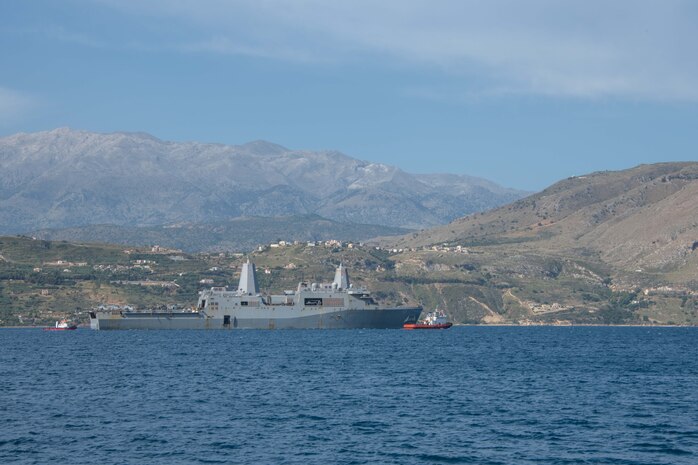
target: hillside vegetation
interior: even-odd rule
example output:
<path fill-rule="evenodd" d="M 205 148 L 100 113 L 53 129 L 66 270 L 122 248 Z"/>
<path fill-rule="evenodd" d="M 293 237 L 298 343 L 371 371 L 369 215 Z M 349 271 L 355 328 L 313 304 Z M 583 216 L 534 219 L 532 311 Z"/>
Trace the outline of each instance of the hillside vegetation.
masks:
<path fill-rule="evenodd" d="M 446 311 L 456 323 L 487 324 L 697 324 L 698 295 L 694 292 L 663 289 L 645 275 L 648 287 L 620 288 L 614 284 L 613 271 L 596 260 L 531 254 L 497 254 L 497 248 L 486 251 L 440 247 L 399 251 L 365 246 L 351 248 L 333 243 L 313 247 L 303 244 L 265 249 L 248 255 L 257 266 L 262 292 L 278 292 L 295 288 L 299 281 L 323 282 L 331 280 L 336 266 L 341 262 L 348 266 L 353 283 L 367 286 L 384 305 L 420 303 L 428 310 L 437 307 Z M 141 309 L 176 305 L 184 308 L 195 304 L 199 290 L 211 286 L 236 285 L 240 266 L 248 256 L 226 253 L 186 254 L 174 251 L 54 242 L 17 237 L 1 237 L 0 247 L 0 325 L 50 324 L 63 316 L 76 317 L 85 323 L 87 309 L 102 304 L 130 305 Z"/>
<path fill-rule="evenodd" d="M 244 217 L 212 223 L 182 223 L 163 226 L 135 227 L 108 225 L 94 225 L 54 230 L 43 230 L 31 233 L 33 237 L 46 240 L 62 240 L 119 244 L 136 246 L 159 245 L 191 252 L 232 251 L 251 251 L 261 245 L 282 239 L 288 241 L 317 241 L 334 239 L 348 241 L 361 241 L 378 236 L 405 234 L 409 230 L 393 227 L 339 222 L 313 215 L 297 215 L 282 217 Z"/>
<path fill-rule="evenodd" d="M 313 247 L 304 242 L 291 246 L 265 247 L 249 255 L 258 266 L 262 288 L 269 291 L 293 290 L 299 280 L 329 280 L 340 261 L 349 267 L 355 281 L 368 287 L 384 304 L 421 303 L 428 309 L 436 307 L 445 310 L 456 323 L 497 324 L 698 324 L 698 163 L 665 163 L 616 172 L 603 172 L 563 180 L 540 193 L 495 210 L 462 218 L 448 225 L 352 248 L 336 241 Z M 199 290 L 209 285 L 235 285 L 243 254 L 217 253 L 188 254 L 172 250 L 48 241 L 19 237 L 0 237 L 0 318 L 3 325 L 51 322 L 58 314 L 83 313 L 89 307 L 101 304 L 127 304 L 142 308 L 167 305 L 193 306 Z M 288 234 L 277 228 L 279 239 L 288 240 Z M 247 240 L 263 242 L 261 233 Z"/>

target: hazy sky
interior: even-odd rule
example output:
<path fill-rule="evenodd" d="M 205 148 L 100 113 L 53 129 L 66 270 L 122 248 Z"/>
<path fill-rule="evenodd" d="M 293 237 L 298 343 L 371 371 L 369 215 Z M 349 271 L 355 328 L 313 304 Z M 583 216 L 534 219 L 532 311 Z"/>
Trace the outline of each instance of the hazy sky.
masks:
<path fill-rule="evenodd" d="M 482 176 L 510 187 L 534 190 L 571 175 L 662 161 L 698 159 L 698 0 L 564 0 L 344 1 L 102 0 L 22 1 L 0 0 L 0 135 L 50 129 L 63 126 L 102 132 L 145 131 L 165 140 L 191 140 L 239 144 L 259 138 L 297 149 L 335 149 L 357 158 L 393 164 L 411 172 L 449 172 Z"/>

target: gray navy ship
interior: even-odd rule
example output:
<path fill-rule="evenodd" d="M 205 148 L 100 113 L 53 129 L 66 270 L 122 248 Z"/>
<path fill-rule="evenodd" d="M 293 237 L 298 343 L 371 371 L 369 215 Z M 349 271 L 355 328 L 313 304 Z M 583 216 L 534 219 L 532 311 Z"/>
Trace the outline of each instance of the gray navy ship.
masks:
<path fill-rule="evenodd" d="M 262 295 L 259 291 L 254 264 L 248 261 L 242 267 L 238 288 L 233 291 L 223 287 L 213 287 L 200 293 L 196 309 L 192 311 L 115 311 L 103 309 L 90 311 L 90 327 L 97 330 L 128 329 L 301 329 L 402 328 L 404 323 L 416 322 L 422 312 L 422 307 L 379 307 L 366 289 L 351 286 L 346 268 L 340 264 L 331 283 L 300 283 L 295 291 L 286 291 L 281 295 Z"/>

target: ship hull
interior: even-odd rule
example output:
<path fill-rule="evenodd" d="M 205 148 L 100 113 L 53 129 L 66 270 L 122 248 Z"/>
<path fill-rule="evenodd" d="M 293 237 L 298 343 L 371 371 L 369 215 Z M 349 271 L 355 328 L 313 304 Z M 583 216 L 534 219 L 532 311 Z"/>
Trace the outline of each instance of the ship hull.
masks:
<path fill-rule="evenodd" d="M 238 314 L 209 316 L 203 312 L 192 313 L 174 312 L 122 312 L 118 313 L 104 312 L 92 312 L 90 316 L 91 328 L 100 330 L 165 329 L 231 330 L 240 329 L 400 329 L 404 323 L 418 320 L 422 307 L 398 307 L 396 308 L 361 309 L 339 309 L 335 311 L 317 312 L 271 311 L 245 312 Z"/>

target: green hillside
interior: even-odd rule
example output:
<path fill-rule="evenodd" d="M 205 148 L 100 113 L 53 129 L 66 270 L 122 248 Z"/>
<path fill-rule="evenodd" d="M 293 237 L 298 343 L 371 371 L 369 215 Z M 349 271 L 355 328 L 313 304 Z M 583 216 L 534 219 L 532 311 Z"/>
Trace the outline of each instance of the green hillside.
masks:
<path fill-rule="evenodd" d="M 618 287 L 615 271 L 593 256 L 586 258 L 511 251 L 507 245 L 472 246 L 465 249 L 448 246 L 389 250 L 366 246 L 328 245 L 309 246 L 303 244 L 265 249 L 249 256 L 257 265 L 261 289 L 265 292 L 294 289 L 299 281 L 331 281 L 336 266 L 341 262 L 348 266 L 353 283 L 367 286 L 383 304 L 420 303 L 427 309 L 438 307 L 445 310 L 456 323 L 486 324 L 696 324 L 698 303 L 695 291 L 687 288 L 662 288 L 659 276 L 644 275 L 634 288 Z M 0 325 L 50 324 L 65 316 L 75 316 L 86 323 L 86 309 L 102 304 L 131 305 L 138 308 L 176 305 L 186 307 L 195 304 L 199 290 L 212 285 L 236 285 L 240 265 L 248 256 L 227 253 L 187 254 L 175 251 L 107 245 L 87 245 L 64 242 L 51 242 L 21 237 L 0 237 Z M 201 284 L 202 279 L 212 280 L 212 284 Z"/>

